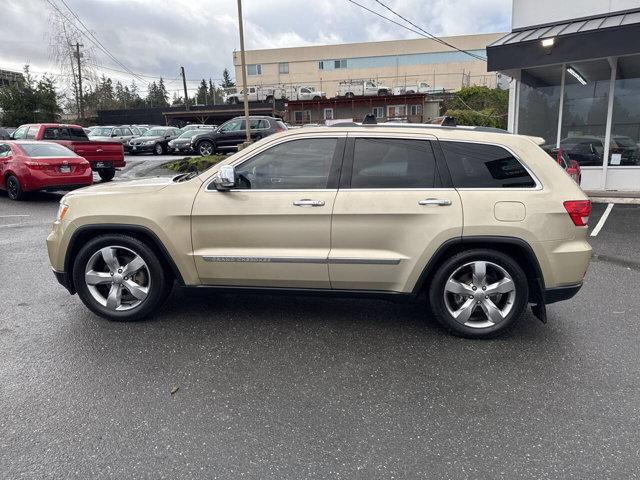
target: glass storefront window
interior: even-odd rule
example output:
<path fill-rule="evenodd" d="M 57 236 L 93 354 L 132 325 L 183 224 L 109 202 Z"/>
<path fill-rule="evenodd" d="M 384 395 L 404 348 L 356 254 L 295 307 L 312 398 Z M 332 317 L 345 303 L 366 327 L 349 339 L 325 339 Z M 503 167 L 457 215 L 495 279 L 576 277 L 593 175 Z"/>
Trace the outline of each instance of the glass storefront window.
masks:
<path fill-rule="evenodd" d="M 640 55 L 624 57 L 619 57 L 617 63 L 616 81 L 614 87 L 614 97 L 611 140 L 608 166 L 635 166 L 640 165 L 640 150 L 638 146 L 640 139 Z"/>
<path fill-rule="evenodd" d="M 611 68 L 607 60 L 594 60 L 596 61 L 580 62 L 566 65 L 564 97 L 560 146 L 569 158 L 577 161 L 582 166 L 602 166 L 603 160 L 608 100 L 610 84 Z"/>
<path fill-rule="evenodd" d="M 518 133 L 542 137 L 545 141 L 545 149 L 549 151 L 555 148 L 557 140 L 557 131 L 559 107 L 561 85 L 562 65 L 528 69 L 521 72 L 518 119 Z"/>

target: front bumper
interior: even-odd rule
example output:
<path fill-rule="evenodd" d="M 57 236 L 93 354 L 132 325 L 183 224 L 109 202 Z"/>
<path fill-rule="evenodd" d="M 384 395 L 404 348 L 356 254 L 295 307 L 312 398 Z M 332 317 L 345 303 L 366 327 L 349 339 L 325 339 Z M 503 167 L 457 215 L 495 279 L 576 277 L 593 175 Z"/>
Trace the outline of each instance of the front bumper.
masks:
<path fill-rule="evenodd" d="M 547 304 L 555 303 L 561 301 L 567 300 L 575 296 L 581 288 L 584 282 L 580 282 L 578 283 L 559 287 L 549 288 L 544 290 L 544 303 Z"/>
<path fill-rule="evenodd" d="M 126 151 L 130 153 L 144 153 L 153 152 L 155 147 L 155 143 L 151 145 L 141 145 L 129 146 L 127 150 Z"/>

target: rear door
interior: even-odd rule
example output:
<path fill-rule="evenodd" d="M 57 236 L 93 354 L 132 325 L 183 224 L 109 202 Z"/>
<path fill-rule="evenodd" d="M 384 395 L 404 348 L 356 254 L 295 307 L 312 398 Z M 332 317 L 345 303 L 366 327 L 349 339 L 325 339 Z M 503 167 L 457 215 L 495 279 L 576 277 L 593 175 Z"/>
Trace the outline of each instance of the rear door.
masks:
<path fill-rule="evenodd" d="M 462 204 L 458 194 L 443 177 L 444 159 L 431 145 L 435 138 L 427 135 L 368 133 L 349 133 L 340 185 L 333 211 L 329 260 L 329 273 L 332 288 L 411 292 L 424 267 L 438 247 L 448 240 L 462 235 Z"/>

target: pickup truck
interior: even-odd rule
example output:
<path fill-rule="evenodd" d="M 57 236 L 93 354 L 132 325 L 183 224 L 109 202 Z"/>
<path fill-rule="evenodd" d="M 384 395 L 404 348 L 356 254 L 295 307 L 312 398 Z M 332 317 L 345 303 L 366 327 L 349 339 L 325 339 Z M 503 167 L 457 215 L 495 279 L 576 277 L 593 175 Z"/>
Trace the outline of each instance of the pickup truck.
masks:
<path fill-rule="evenodd" d="M 11 135 L 12 139 L 35 140 L 42 140 L 56 142 L 68 148 L 87 160 L 91 165 L 92 170 L 97 172 L 103 181 L 109 181 L 113 179 L 116 169 L 123 168 L 126 164 L 124 160 L 124 152 L 122 144 L 118 142 L 98 141 L 90 141 L 82 127 L 77 125 L 72 125 L 47 123 L 48 124 L 25 124 L 16 129 Z"/>
<path fill-rule="evenodd" d="M 388 87 L 377 83 L 371 80 L 350 80 L 348 81 L 342 81 L 339 83 L 336 95 L 340 97 L 352 98 L 356 96 L 385 96 L 391 94 L 391 89 Z"/>
<path fill-rule="evenodd" d="M 425 93 L 429 92 L 430 88 L 427 82 L 420 81 L 416 84 L 408 85 L 397 86 L 393 88 L 393 95 L 399 95 L 419 93 Z"/>

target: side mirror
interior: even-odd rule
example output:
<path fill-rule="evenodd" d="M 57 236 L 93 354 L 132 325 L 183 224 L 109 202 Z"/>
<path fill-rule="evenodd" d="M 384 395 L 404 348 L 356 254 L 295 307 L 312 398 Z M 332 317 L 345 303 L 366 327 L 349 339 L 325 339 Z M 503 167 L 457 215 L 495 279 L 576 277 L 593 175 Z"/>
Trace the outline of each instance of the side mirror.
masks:
<path fill-rule="evenodd" d="M 213 183 L 217 190 L 222 191 L 228 190 L 234 187 L 236 183 L 235 179 L 236 179 L 234 166 L 228 165 L 223 165 L 216 174 L 213 179 Z"/>

